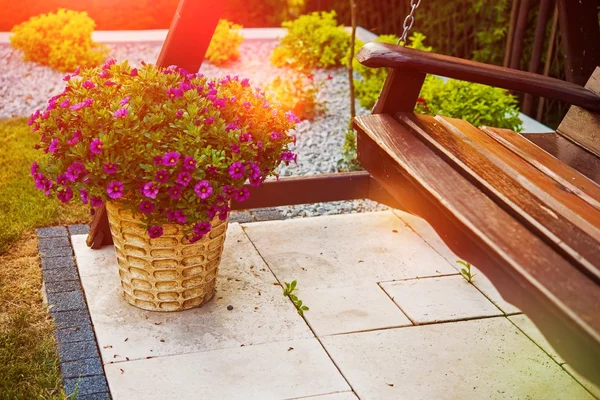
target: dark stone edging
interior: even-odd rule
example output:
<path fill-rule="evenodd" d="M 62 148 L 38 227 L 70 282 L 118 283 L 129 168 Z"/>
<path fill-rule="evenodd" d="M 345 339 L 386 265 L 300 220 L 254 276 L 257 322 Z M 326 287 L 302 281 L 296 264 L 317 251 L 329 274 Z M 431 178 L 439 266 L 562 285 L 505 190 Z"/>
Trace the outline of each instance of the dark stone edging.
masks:
<path fill-rule="evenodd" d="M 91 320 L 77 268 L 70 236 L 89 233 L 89 225 L 77 225 L 48 227 L 37 229 L 38 249 L 41 261 L 46 298 L 55 326 L 54 334 L 58 349 L 60 367 L 66 395 L 72 395 L 77 388 L 77 400 L 111 400 L 107 382 Z M 244 223 L 285 219 L 284 214 L 277 208 L 265 208 L 251 210 L 235 211 L 230 214 L 230 222 Z"/>
<path fill-rule="evenodd" d="M 77 390 L 77 400 L 107 400 L 111 399 L 103 366 L 101 360 L 88 309 L 74 257 L 70 236 L 76 234 L 86 234 L 90 231 L 88 225 L 72 225 L 68 227 L 61 226 L 37 229 L 38 245 L 42 268 L 44 285 L 50 313 L 55 323 L 55 330 L 54 334 L 58 349 L 60 366 L 64 388 L 67 395 L 71 395 Z"/>

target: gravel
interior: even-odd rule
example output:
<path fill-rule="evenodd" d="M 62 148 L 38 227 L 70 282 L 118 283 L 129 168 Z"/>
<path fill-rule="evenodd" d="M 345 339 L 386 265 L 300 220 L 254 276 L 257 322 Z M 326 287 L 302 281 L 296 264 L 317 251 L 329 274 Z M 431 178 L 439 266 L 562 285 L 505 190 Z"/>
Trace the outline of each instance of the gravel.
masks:
<path fill-rule="evenodd" d="M 315 72 L 315 80 L 326 81 L 318 97 L 326 107 L 326 113 L 311 122 L 305 121 L 299 124 L 296 130 L 297 142 L 294 150 L 298 155 L 298 164 L 293 163 L 288 166 L 282 165 L 278 171 L 281 176 L 311 175 L 337 172 L 337 165 L 345 138 L 345 134 L 350 117 L 349 110 L 349 93 L 346 68 L 339 68 L 331 70 Z M 14 117 L 27 116 L 39 108 L 45 107 L 48 98 L 63 90 L 65 82 L 61 81 L 64 74 L 32 62 L 26 62 L 22 60 L 20 51 L 16 51 L 6 44 L 0 44 L 0 119 Z M 201 72 L 208 76 L 238 75 L 248 78 L 254 85 L 264 86 L 275 77 L 285 72 L 275 67 L 268 61 L 273 48 L 278 44 L 272 40 L 247 40 L 240 46 L 241 58 L 225 67 L 219 67 L 206 63 L 202 66 Z M 355 200 L 342 202 L 320 203 L 298 206 L 282 207 L 283 214 L 288 218 L 383 210 L 387 208 L 369 200 Z M 158 57 L 162 43 L 126 43 L 110 44 L 110 57 L 119 60 L 128 60 L 131 65 L 138 65 L 143 61 L 154 62 Z M 357 114 L 368 113 L 366 109 L 357 106 Z M 328 75 L 332 76 L 331 80 L 326 79 Z"/>

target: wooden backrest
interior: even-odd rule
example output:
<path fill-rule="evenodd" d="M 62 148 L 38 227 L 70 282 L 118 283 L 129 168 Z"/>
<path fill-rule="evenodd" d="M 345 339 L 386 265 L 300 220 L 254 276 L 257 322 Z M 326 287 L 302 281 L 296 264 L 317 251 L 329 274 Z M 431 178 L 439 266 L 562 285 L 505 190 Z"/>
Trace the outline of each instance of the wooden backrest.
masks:
<path fill-rule="evenodd" d="M 599 157 L 600 157 L 600 113 L 596 112 L 592 112 L 578 106 L 571 106 L 568 112 L 557 129 L 557 133 L 569 139 Z M 599 95 L 600 95 L 600 67 L 597 67 L 587 83 L 585 88 Z"/>

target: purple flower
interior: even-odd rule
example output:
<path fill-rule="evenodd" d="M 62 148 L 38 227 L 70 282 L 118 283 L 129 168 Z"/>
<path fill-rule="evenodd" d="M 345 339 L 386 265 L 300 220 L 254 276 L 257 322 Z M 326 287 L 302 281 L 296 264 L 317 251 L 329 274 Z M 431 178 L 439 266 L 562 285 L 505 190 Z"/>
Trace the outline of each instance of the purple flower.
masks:
<path fill-rule="evenodd" d="M 261 186 L 264 180 L 262 176 L 261 178 L 259 175 L 259 177 L 253 178 L 252 177 L 249 179 L 250 183 L 253 187 L 256 187 Z"/>
<path fill-rule="evenodd" d="M 153 202 L 146 200 L 144 200 L 140 203 L 139 208 L 142 213 L 151 213 L 154 211 L 155 207 L 154 203 L 151 203 Z"/>
<path fill-rule="evenodd" d="M 247 188 L 246 187 L 242 187 L 242 188 L 238 190 L 234 193 L 234 197 L 237 202 L 242 202 L 246 201 L 249 197 L 250 194 Z"/>
<path fill-rule="evenodd" d="M 80 130 L 76 130 L 73 134 L 73 138 L 67 141 L 68 144 L 72 146 L 77 144 L 81 138 L 82 136 L 82 134 Z"/>
<path fill-rule="evenodd" d="M 163 169 L 156 172 L 155 176 L 155 180 L 160 183 L 165 183 L 168 181 L 169 177 L 169 175 L 167 171 Z M 162 158 L 163 157 L 157 156 L 160 157 L 161 162 L 162 162 Z"/>
<path fill-rule="evenodd" d="M 166 91 L 166 93 L 169 98 L 173 99 L 174 98 L 178 98 L 182 97 L 184 92 L 182 89 L 176 88 L 171 88 Z"/>
<path fill-rule="evenodd" d="M 62 186 L 66 186 L 69 181 L 67 178 L 66 174 L 61 174 L 57 176 L 56 181 L 57 184 Z"/>
<path fill-rule="evenodd" d="M 271 132 L 270 137 L 274 140 L 278 140 L 282 138 L 284 136 L 281 133 L 277 132 Z"/>
<path fill-rule="evenodd" d="M 89 198 L 89 196 L 87 190 L 83 189 L 81 189 L 80 192 L 80 198 L 83 204 L 88 204 Z"/>
<path fill-rule="evenodd" d="M 110 163 L 105 163 L 103 166 L 104 172 L 109 175 L 114 174 L 117 172 L 117 166 L 115 163 L 109 162 Z"/>
<path fill-rule="evenodd" d="M 190 183 L 191 179 L 192 178 L 190 173 L 188 172 L 180 172 L 177 177 L 176 182 L 180 185 L 185 187 Z"/>
<path fill-rule="evenodd" d="M 163 163 L 163 156 L 159 155 L 155 156 L 153 158 L 154 165 L 162 165 Z"/>
<path fill-rule="evenodd" d="M 114 118 L 122 118 L 128 115 L 128 110 L 125 108 L 121 108 L 117 110 L 113 113 Z"/>
<path fill-rule="evenodd" d="M 146 182 L 143 186 L 142 193 L 143 191 L 143 195 L 147 197 L 152 199 L 156 199 L 159 189 L 153 182 Z"/>
<path fill-rule="evenodd" d="M 67 75 L 63 77 L 63 81 L 70 81 L 71 77 L 70 75 Z"/>
<path fill-rule="evenodd" d="M 210 220 L 212 220 L 216 215 L 219 211 L 219 207 L 215 204 L 207 208 L 207 215 Z"/>
<path fill-rule="evenodd" d="M 176 210 L 173 214 L 174 221 L 179 222 L 177 223 L 185 224 L 187 220 L 186 216 L 185 215 L 182 210 Z"/>
<path fill-rule="evenodd" d="M 39 164 L 37 162 L 33 162 L 30 169 L 30 174 L 33 176 L 39 172 Z"/>
<path fill-rule="evenodd" d="M 71 188 L 69 187 L 65 187 L 65 189 L 57 193 L 57 197 L 61 202 L 66 203 L 70 201 L 70 200 L 73 196 L 73 192 Z"/>
<path fill-rule="evenodd" d="M 235 124 L 230 123 L 226 125 L 226 132 L 230 132 L 230 131 L 239 129 L 239 127 Z"/>
<path fill-rule="evenodd" d="M 176 112 L 176 117 L 182 117 L 183 115 L 183 110 L 179 109 Z"/>
<path fill-rule="evenodd" d="M 240 162 L 235 162 L 230 165 L 228 172 L 233 179 L 239 179 L 243 178 L 245 172 L 245 168 L 243 164 Z"/>
<path fill-rule="evenodd" d="M 206 169 L 206 173 L 210 175 L 216 175 L 217 173 L 217 168 L 215 166 L 209 165 Z"/>
<path fill-rule="evenodd" d="M 70 103 L 70 101 L 71 100 L 68 99 L 64 100 L 64 101 L 60 103 L 60 108 L 65 108 L 69 107 Z"/>
<path fill-rule="evenodd" d="M 233 144 L 230 146 L 231 152 L 235 154 L 239 154 L 240 150 L 240 146 L 237 144 Z"/>
<path fill-rule="evenodd" d="M 169 188 L 169 194 L 170 198 L 175 199 L 175 200 L 180 198 L 182 194 L 183 191 L 181 187 L 176 185 Z"/>
<path fill-rule="evenodd" d="M 110 77 L 110 72 L 108 70 L 104 69 L 103 69 L 98 76 L 101 78 L 105 79 Z"/>
<path fill-rule="evenodd" d="M 112 86 L 116 85 L 116 83 L 110 80 L 106 80 L 108 81 L 105 81 L 104 85 L 107 86 Z"/>
<path fill-rule="evenodd" d="M 250 110 L 252 106 L 252 103 L 250 102 L 245 102 L 244 101 L 243 106 L 246 110 Z"/>
<path fill-rule="evenodd" d="M 213 191 L 209 181 L 205 180 L 201 180 L 203 181 L 199 181 L 194 187 L 194 190 L 199 198 L 203 200 L 206 199 L 212 195 Z"/>
<path fill-rule="evenodd" d="M 85 80 L 87 81 L 83 82 L 82 87 L 86 89 L 91 89 L 95 88 L 95 84 L 91 81 L 89 80 Z"/>
<path fill-rule="evenodd" d="M 87 173 L 87 172 L 83 163 L 79 162 L 73 162 L 73 164 L 68 167 L 66 173 L 67 178 L 71 181 L 73 182 L 77 180 L 82 174 Z"/>
<path fill-rule="evenodd" d="M 294 153 L 290 151 L 284 151 L 281 155 L 281 160 L 282 160 L 287 163 L 291 162 L 292 161 L 296 161 L 297 155 Z"/>
<path fill-rule="evenodd" d="M 101 197 L 99 196 L 93 196 L 90 200 L 90 202 L 91 206 L 96 207 L 98 207 L 102 205 L 103 203 L 103 201 Z"/>
<path fill-rule="evenodd" d="M 150 238 L 158 238 L 163 235 L 163 227 L 154 225 L 155 226 L 150 226 L 148 229 L 148 234 Z"/>
<path fill-rule="evenodd" d="M 236 188 L 230 185 L 225 185 L 222 190 L 222 192 L 226 197 L 227 199 L 231 198 L 236 190 Z"/>
<path fill-rule="evenodd" d="M 197 161 L 192 156 L 188 156 L 184 158 L 182 168 L 186 170 L 191 171 L 195 169 L 196 167 Z"/>
<path fill-rule="evenodd" d="M 74 111 L 78 111 L 83 108 L 85 107 L 85 102 L 79 102 L 70 107 L 71 110 Z"/>
<path fill-rule="evenodd" d="M 223 221 L 227 219 L 228 214 L 230 210 L 230 207 L 227 205 L 222 205 L 219 210 L 219 219 Z"/>
<path fill-rule="evenodd" d="M 121 100 L 119 104 L 122 106 L 128 104 L 130 100 L 131 96 L 127 96 L 125 97 Z"/>
<path fill-rule="evenodd" d="M 250 84 L 249 79 L 244 79 L 241 81 L 241 85 L 244 87 L 250 87 Z"/>
<path fill-rule="evenodd" d="M 196 224 L 193 229 L 195 236 L 201 238 L 211 231 L 211 225 L 209 222 L 203 221 L 201 222 Z"/>
<path fill-rule="evenodd" d="M 91 98 L 89 98 L 84 101 L 84 105 L 87 107 L 92 105 L 93 103 L 93 99 Z"/>
<path fill-rule="evenodd" d="M 212 117 L 210 117 L 204 120 L 204 124 L 209 125 L 210 125 L 214 122 L 214 118 Z"/>
<path fill-rule="evenodd" d="M 180 157 L 180 154 L 176 152 L 168 152 L 170 153 L 166 153 L 163 157 L 163 164 L 166 166 L 172 166 L 176 165 Z"/>
<path fill-rule="evenodd" d="M 109 198 L 113 199 L 117 199 L 122 197 L 123 195 L 124 186 L 122 182 L 118 181 L 111 181 L 107 186 L 106 190 Z"/>
<path fill-rule="evenodd" d="M 133 77 L 138 76 L 138 72 L 137 68 L 133 68 L 130 73 L 130 77 Z"/>
<path fill-rule="evenodd" d="M 103 142 L 100 139 L 96 138 L 95 140 L 94 138 L 90 144 L 90 151 L 94 154 L 100 154 L 102 150 L 103 146 Z"/>
<path fill-rule="evenodd" d="M 285 116 L 288 121 L 294 123 L 298 123 L 302 121 L 295 115 L 293 111 L 289 110 L 291 111 L 288 111 L 284 114 Z"/>
<path fill-rule="evenodd" d="M 248 175 L 251 179 L 255 179 L 260 177 L 261 175 L 260 169 L 258 165 L 254 163 L 250 163 L 247 165 L 248 171 Z"/>
<path fill-rule="evenodd" d="M 53 154 L 57 151 L 58 147 L 58 138 L 54 138 L 51 142 L 48 148 L 48 152 L 52 153 Z"/>

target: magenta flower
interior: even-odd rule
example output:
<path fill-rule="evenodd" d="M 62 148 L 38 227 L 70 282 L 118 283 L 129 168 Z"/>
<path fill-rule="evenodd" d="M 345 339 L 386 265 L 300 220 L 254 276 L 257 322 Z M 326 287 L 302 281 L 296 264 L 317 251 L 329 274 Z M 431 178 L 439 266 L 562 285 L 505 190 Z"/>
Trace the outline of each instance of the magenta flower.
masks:
<path fill-rule="evenodd" d="M 82 134 L 80 130 L 76 130 L 73 134 L 73 138 L 67 141 L 68 144 L 72 146 L 77 144 L 80 140 L 82 138 Z"/>
<path fill-rule="evenodd" d="M 294 153 L 290 151 L 284 151 L 281 155 L 281 160 L 282 160 L 287 163 L 291 162 L 292 161 L 296 161 L 297 155 Z"/>
<path fill-rule="evenodd" d="M 137 68 L 133 68 L 130 73 L 130 77 L 133 77 L 138 76 L 138 72 Z"/>
<path fill-rule="evenodd" d="M 209 165 L 206 169 L 206 173 L 210 175 L 216 175 L 217 173 L 217 168 L 215 166 Z"/>
<path fill-rule="evenodd" d="M 214 118 L 212 117 L 210 117 L 204 120 L 204 124 L 209 125 L 210 125 L 214 122 Z"/>
<path fill-rule="evenodd" d="M 92 105 L 93 103 L 93 99 L 89 98 L 84 101 L 84 106 L 87 107 Z"/>
<path fill-rule="evenodd" d="M 242 187 L 242 188 L 238 190 L 234 193 L 234 197 L 237 202 L 242 202 L 246 201 L 249 197 L 250 194 L 247 188 L 246 187 Z"/>
<path fill-rule="evenodd" d="M 244 79 L 241 81 L 241 85 L 244 87 L 250 87 L 250 84 L 249 79 Z"/>
<path fill-rule="evenodd" d="M 66 174 L 61 174 L 57 176 L 56 181 L 57 184 L 62 186 L 66 186 L 69 181 L 67 178 Z"/>
<path fill-rule="evenodd" d="M 128 110 L 125 108 L 120 108 L 113 113 L 113 117 L 116 118 L 122 118 L 128 115 Z"/>
<path fill-rule="evenodd" d="M 90 151 L 94 154 L 100 154 L 102 150 L 103 146 L 103 142 L 100 139 L 96 138 L 95 140 L 94 138 L 90 144 Z"/>
<path fill-rule="evenodd" d="M 193 229 L 195 236 L 201 238 L 211 231 L 211 225 L 209 222 L 203 221 L 201 222 L 196 224 Z"/>
<path fill-rule="evenodd" d="M 33 176 L 39 172 L 39 164 L 37 162 L 33 162 L 30 169 L 30 174 Z"/>
<path fill-rule="evenodd" d="M 162 165 L 163 163 L 163 156 L 159 155 L 155 156 L 153 158 L 154 165 Z"/>
<path fill-rule="evenodd" d="M 48 148 L 48 152 L 52 153 L 53 154 L 58 150 L 58 146 L 59 142 L 58 143 L 58 138 L 54 138 L 51 142 Z"/>
<path fill-rule="evenodd" d="M 215 204 L 207 208 L 207 215 L 210 220 L 212 220 L 216 215 L 219 211 L 219 207 Z"/>
<path fill-rule="evenodd" d="M 169 98 L 173 99 L 174 98 L 179 98 L 183 96 L 183 90 L 178 88 L 171 88 L 166 91 L 166 93 Z"/>
<path fill-rule="evenodd" d="M 271 132 L 270 137 L 274 140 L 278 140 L 282 138 L 284 136 L 281 133 L 277 132 Z"/>
<path fill-rule="evenodd" d="M 79 162 L 75 162 L 67 168 L 66 175 L 69 180 L 73 182 L 77 180 L 83 174 L 87 174 L 87 172 L 83 163 Z"/>
<path fill-rule="evenodd" d="M 170 153 L 166 153 L 163 157 L 163 164 L 166 166 L 172 166 L 176 165 L 180 157 L 180 154 L 176 152 L 168 152 Z"/>
<path fill-rule="evenodd" d="M 155 176 L 155 180 L 160 183 L 165 183 L 168 181 L 169 177 L 169 175 L 167 171 L 163 169 L 156 172 Z M 157 156 L 160 157 L 161 162 L 162 162 L 162 158 L 163 157 Z"/>
<path fill-rule="evenodd" d="M 258 165 L 254 163 L 250 163 L 245 167 L 247 167 L 248 175 L 250 178 L 251 179 L 256 179 L 260 177 L 261 175 L 260 169 Z"/>
<path fill-rule="evenodd" d="M 105 79 L 110 77 L 110 72 L 108 70 L 104 69 L 103 69 L 98 76 L 101 78 Z"/>
<path fill-rule="evenodd" d="M 91 89 L 95 88 L 95 84 L 91 81 L 89 80 L 85 80 L 87 81 L 83 82 L 82 87 L 86 89 Z"/>
<path fill-rule="evenodd" d="M 188 172 L 180 172 L 177 177 L 176 182 L 180 185 L 186 187 L 190 183 L 191 179 L 192 178 L 190 173 Z"/>
<path fill-rule="evenodd" d="M 284 114 L 285 116 L 288 121 L 294 123 L 298 123 L 302 121 L 295 115 L 293 111 L 289 110 L 291 111 L 288 111 Z"/>
<path fill-rule="evenodd" d="M 70 75 L 67 75 L 63 77 L 63 81 L 70 81 L 71 77 Z"/>
<path fill-rule="evenodd" d="M 230 210 L 230 207 L 226 205 L 222 205 L 219 209 L 219 219 L 223 221 L 227 219 L 228 214 Z"/>
<path fill-rule="evenodd" d="M 235 154 L 239 154 L 240 152 L 240 146 L 237 144 L 233 144 L 230 146 L 231 152 Z"/>
<path fill-rule="evenodd" d="M 117 166 L 115 163 L 109 162 L 110 163 L 105 163 L 103 166 L 104 172 L 109 175 L 114 174 L 117 172 Z"/>
<path fill-rule="evenodd" d="M 229 132 L 233 130 L 237 130 L 240 128 L 235 124 L 230 123 L 226 125 L 226 132 Z"/>
<path fill-rule="evenodd" d="M 155 207 L 154 203 L 151 203 L 153 202 L 146 200 L 144 200 L 140 203 L 139 208 L 142 213 L 151 213 L 154 211 Z"/>
<path fill-rule="evenodd" d="M 91 206 L 96 207 L 98 207 L 102 205 L 103 203 L 103 201 L 101 197 L 99 196 L 93 196 L 90 200 L 90 202 Z"/>
<path fill-rule="evenodd" d="M 85 102 L 79 102 L 70 107 L 71 110 L 74 111 L 78 111 L 83 108 L 85 107 Z"/>
<path fill-rule="evenodd" d="M 104 85 L 107 86 L 112 86 L 116 85 L 116 83 L 110 80 L 106 80 L 108 81 L 105 81 Z"/>
<path fill-rule="evenodd" d="M 118 181 L 111 181 L 107 186 L 106 190 L 109 198 L 114 199 L 118 199 L 122 197 L 123 195 L 124 186 L 122 182 Z"/>
<path fill-rule="evenodd" d="M 246 110 L 250 110 L 252 106 L 252 103 L 248 102 L 245 102 L 244 101 L 243 106 Z"/>
<path fill-rule="evenodd" d="M 227 198 L 227 199 L 231 198 L 236 190 L 236 188 L 230 185 L 225 185 L 222 190 L 222 192 Z"/>
<path fill-rule="evenodd" d="M 89 199 L 89 195 L 87 191 L 88 190 L 82 189 L 80 191 L 80 198 L 83 204 L 88 204 Z"/>
<path fill-rule="evenodd" d="M 125 97 L 121 100 L 119 104 L 122 106 L 128 104 L 130 100 L 131 96 L 127 96 Z"/>
<path fill-rule="evenodd" d="M 203 181 L 199 181 L 194 187 L 194 190 L 197 195 L 200 199 L 204 200 L 211 196 L 213 192 L 212 186 L 211 186 L 209 181 L 205 180 L 201 180 Z"/>
<path fill-rule="evenodd" d="M 152 199 L 156 199 L 159 189 L 153 182 L 148 182 L 144 184 L 143 189 L 143 195 L 147 197 Z"/>
<path fill-rule="evenodd" d="M 195 169 L 196 167 L 197 161 L 192 156 L 188 156 L 184 158 L 182 168 L 186 170 L 191 171 Z"/>
<path fill-rule="evenodd" d="M 240 162 L 235 162 L 230 165 L 228 172 L 233 179 L 239 179 L 243 178 L 245 172 L 245 168 L 243 164 Z"/>
<path fill-rule="evenodd" d="M 65 189 L 57 193 L 57 197 L 61 202 L 66 203 L 70 201 L 73 196 L 73 192 L 71 188 L 69 187 L 65 187 Z"/>
<path fill-rule="evenodd" d="M 174 221 L 179 222 L 177 223 L 185 224 L 187 220 L 186 216 L 185 215 L 182 210 L 176 210 L 173 215 Z"/>
<path fill-rule="evenodd" d="M 182 117 L 183 115 L 183 110 L 179 109 L 176 112 L 176 117 Z"/>
<path fill-rule="evenodd" d="M 178 199 L 181 197 L 183 191 L 182 190 L 181 186 L 173 186 L 169 188 L 169 194 L 170 198 L 177 200 Z"/>
<path fill-rule="evenodd" d="M 150 226 L 148 229 L 148 234 L 150 238 L 158 238 L 163 235 L 163 227 L 154 225 L 155 226 Z"/>
<path fill-rule="evenodd" d="M 68 99 L 64 100 L 64 101 L 60 103 L 60 108 L 65 108 L 69 107 L 70 103 L 70 101 L 71 100 Z"/>

